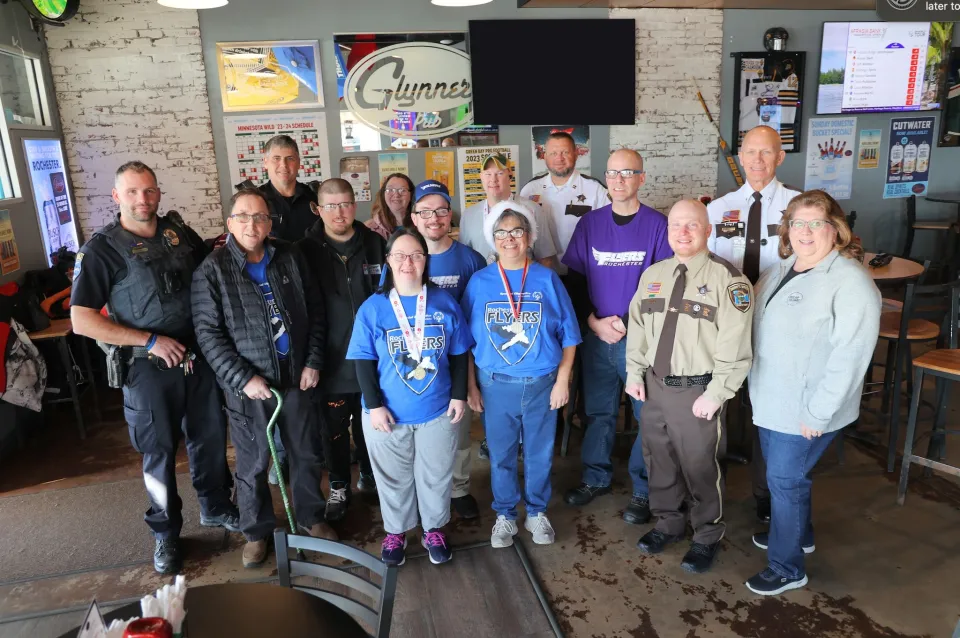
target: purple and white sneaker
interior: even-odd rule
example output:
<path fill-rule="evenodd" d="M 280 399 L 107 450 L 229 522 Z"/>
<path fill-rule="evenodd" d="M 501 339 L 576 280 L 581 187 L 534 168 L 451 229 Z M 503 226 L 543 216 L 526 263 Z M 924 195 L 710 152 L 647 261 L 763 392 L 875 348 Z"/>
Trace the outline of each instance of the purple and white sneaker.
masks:
<path fill-rule="evenodd" d="M 436 529 L 425 531 L 422 537 L 422 545 L 428 551 L 430 562 L 436 565 L 446 563 L 452 559 L 452 550 L 448 547 L 446 538 L 444 533 Z"/>
<path fill-rule="evenodd" d="M 405 561 L 405 550 L 407 543 L 406 534 L 392 534 L 388 533 L 382 542 L 382 548 L 381 557 L 383 562 L 388 565 L 395 566 L 402 566 Z"/>

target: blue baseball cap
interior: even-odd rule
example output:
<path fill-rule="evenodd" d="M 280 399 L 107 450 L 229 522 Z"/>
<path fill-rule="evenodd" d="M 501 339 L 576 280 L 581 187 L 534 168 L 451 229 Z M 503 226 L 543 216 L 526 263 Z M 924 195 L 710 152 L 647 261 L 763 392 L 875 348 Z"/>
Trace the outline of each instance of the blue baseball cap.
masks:
<path fill-rule="evenodd" d="M 426 196 L 435 194 L 443 197 L 449 205 L 453 205 L 447 187 L 439 181 L 433 180 L 427 180 L 418 184 L 415 189 L 414 199 L 414 203 L 418 202 Z"/>

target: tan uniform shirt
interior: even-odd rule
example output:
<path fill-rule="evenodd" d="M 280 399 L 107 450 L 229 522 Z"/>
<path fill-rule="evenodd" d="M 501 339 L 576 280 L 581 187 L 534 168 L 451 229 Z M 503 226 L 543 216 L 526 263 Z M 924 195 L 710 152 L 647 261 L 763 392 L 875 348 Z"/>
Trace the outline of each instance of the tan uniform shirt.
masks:
<path fill-rule="evenodd" d="M 680 262 L 674 256 L 652 265 L 643 274 L 636 294 L 630 304 L 626 354 L 627 383 L 643 383 L 645 373 L 655 360 L 661 332 L 668 312 L 678 312 L 675 342 L 670 362 L 671 376 L 694 376 L 712 373 L 713 378 L 706 388 L 705 395 L 721 403 L 733 397 L 742 384 L 749 370 L 752 358 L 751 338 L 753 306 L 753 292 L 749 281 L 728 262 L 705 250 L 687 262 L 686 284 L 682 303 L 675 309 L 668 305 L 678 273 L 676 269 Z"/>

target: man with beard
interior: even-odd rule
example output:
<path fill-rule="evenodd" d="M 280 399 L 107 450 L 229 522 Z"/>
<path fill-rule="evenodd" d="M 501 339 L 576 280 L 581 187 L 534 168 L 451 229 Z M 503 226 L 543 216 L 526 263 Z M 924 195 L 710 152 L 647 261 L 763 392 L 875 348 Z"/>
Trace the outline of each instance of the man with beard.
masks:
<path fill-rule="evenodd" d="M 433 179 L 419 183 L 415 190 L 412 222 L 426 241 L 430 255 L 428 273 L 429 278 L 434 284 L 450 293 L 459 304 L 470 277 L 477 271 L 485 267 L 486 262 L 481 254 L 469 247 L 452 239 L 449 235 L 451 224 L 451 200 L 447 187 Z M 451 503 L 460 517 L 470 519 L 480 516 L 477 501 L 469 492 L 471 456 L 470 424 L 472 419 L 472 412 L 467 406 L 463 418 L 459 421 L 460 436 L 454 464 Z M 469 374 L 473 374 L 471 362 Z"/>
<path fill-rule="evenodd" d="M 313 191 L 306 185 L 296 180 L 301 166 L 298 144 L 288 135 L 277 135 L 268 140 L 263 149 L 263 162 L 269 181 L 258 188 L 269 203 L 273 220 L 273 235 L 287 241 L 296 242 L 303 238 L 306 232 L 316 221 L 316 217 L 312 210 L 314 199 Z"/>
<path fill-rule="evenodd" d="M 551 212 L 553 224 L 553 238 L 557 253 L 557 259 L 561 261 L 580 218 L 589 211 L 602 207 L 610 203 L 607 191 L 601 181 L 576 171 L 577 147 L 572 135 L 563 131 L 557 131 L 550 134 L 545 143 L 544 154 L 548 173 L 536 177 L 523 186 L 520 195 L 539 204 Z M 567 266 L 561 263 L 559 267 L 559 275 L 567 274 Z"/>
<path fill-rule="evenodd" d="M 323 390 L 321 429 L 324 459 L 329 471 L 330 490 L 326 506 L 326 521 L 339 521 L 345 516 L 351 493 L 349 428 L 352 414 L 359 411 L 361 394 L 354 363 L 345 359 L 357 313 L 362 303 L 377 289 L 385 257 L 385 242 L 379 235 L 356 220 L 355 196 L 350 183 L 338 177 L 323 181 L 318 190 L 318 203 L 313 205 L 320 217 L 299 244 L 313 277 L 318 283 L 326 305 L 327 321 L 327 335 L 324 357 L 325 372 L 320 382 Z M 360 468 L 359 491 L 373 491 L 376 485 L 368 456 L 363 455 L 359 460 Z"/>
<path fill-rule="evenodd" d="M 238 510 L 230 503 L 229 486 L 230 477 L 226 459 L 226 423 L 215 375 L 196 346 L 191 311 L 191 276 L 208 253 L 202 239 L 176 215 L 157 216 L 161 195 L 154 171 L 141 162 L 128 162 L 117 170 L 112 197 L 121 210 L 116 219 L 95 233 L 77 255 L 71 298 L 71 318 L 74 331 L 120 350 L 125 415 L 133 447 L 143 455 L 143 475 L 151 504 L 144 517 L 155 538 L 154 569 L 161 574 L 177 573 L 181 567 L 179 536 L 183 523 L 176 479 L 176 454 L 181 436 L 185 437 L 193 487 L 197 491 L 201 509 L 201 525 L 239 531 Z M 110 317 L 100 314 L 105 305 Z"/>

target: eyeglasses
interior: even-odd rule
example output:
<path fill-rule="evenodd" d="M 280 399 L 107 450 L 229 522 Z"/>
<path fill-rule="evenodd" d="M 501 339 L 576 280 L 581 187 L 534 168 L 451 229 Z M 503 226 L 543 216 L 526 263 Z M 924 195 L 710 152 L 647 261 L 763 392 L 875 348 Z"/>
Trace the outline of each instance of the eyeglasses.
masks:
<path fill-rule="evenodd" d="M 502 240 L 506 239 L 509 236 L 518 239 L 524 236 L 526 233 L 525 229 L 521 228 L 515 228 L 510 230 L 502 229 L 498 229 L 493 232 L 495 239 Z"/>
<path fill-rule="evenodd" d="M 237 214 L 231 214 L 229 217 L 244 225 L 252 223 L 259 225 L 263 225 L 270 221 L 270 216 L 262 214 L 253 214 L 253 215 L 242 213 Z"/>
<path fill-rule="evenodd" d="M 624 179 L 628 179 L 635 176 L 643 173 L 645 171 L 632 169 L 612 170 L 613 169 L 604 171 L 605 177 L 609 179 L 615 179 L 618 175 Z"/>
<path fill-rule="evenodd" d="M 421 252 L 417 252 L 409 254 L 398 252 L 392 252 L 387 255 L 388 257 L 398 264 L 403 264 L 408 258 L 414 263 L 420 263 L 424 261 L 425 255 Z"/>
<path fill-rule="evenodd" d="M 319 205 L 319 208 L 327 212 L 333 212 L 338 209 L 345 210 L 355 205 L 355 202 L 341 202 L 339 203 L 335 203 Z"/>
<path fill-rule="evenodd" d="M 416 211 L 414 211 L 416 215 L 420 215 L 422 219 L 430 219 L 435 216 L 439 218 L 445 218 L 451 214 L 451 209 L 447 208 L 432 209 L 434 210 L 427 209 Z"/>
<path fill-rule="evenodd" d="M 811 231 L 816 231 L 828 225 L 833 225 L 827 220 L 812 220 L 808 221 L 795 219 L 789 222 L 789 226 L 791 229 L 799 231 L 806 227 L 809 227 Z"/>
<path fill-rule="evenodd" d="M 409 189 L 401 187 L 397 188 L 386 188 L 383 192 L 386 194 L 400 195 L 410 193 Z"/>

